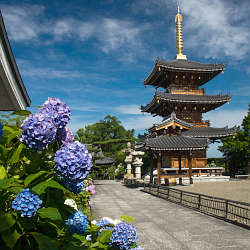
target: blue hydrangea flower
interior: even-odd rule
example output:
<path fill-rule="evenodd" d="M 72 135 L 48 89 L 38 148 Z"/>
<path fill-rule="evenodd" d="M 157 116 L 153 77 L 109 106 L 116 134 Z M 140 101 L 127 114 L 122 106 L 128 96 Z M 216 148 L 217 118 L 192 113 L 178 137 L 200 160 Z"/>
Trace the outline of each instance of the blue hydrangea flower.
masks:
<path fill-rule="evenodd" d="M 1 123 L 0 121 L 0 141 L 3 134 L 3 127 Z"/>
<path fill-rule="evenodd" d="M 78 183 L 85 179 L 86 175 L 87 176 L 91 169 L 92 165 L 92 159 L 91 154 L 89 154 L 88 150 L 84 145 L 77 141 L 75 142 L 69 143 L 60 148 L 56 153 L 54 158 L 55 166 L 54 166 L 56 173 L 63 179 L 72 182 L 76 182 Z"/>
<path fill-rule="evenodd" d="M 131 249 L 131 247 L 137 240 L 137 232 L 135 228 L 131 225 L 123 222 L 118 224 L 113 228 L 111 239 L 110 237 L 110 239 L 113 246 L 117 247 L 122 250 L 126 250 Z"/>
<path fill-rule="evenodd" d="M 18 193 L 17 197 L 13 200 L 12 204 L 12 208 L 16 210 L 20 213 L 21 213 L 21 217 L 31 217 L 35 215 L 36 215 L 36 211 L 41 207 L 42 202 L 37 195 L 34 194 L 29 191 L 29 188 L 25 189 L 22 190 L 22 191 Z"/>
<path fill-rule="evenodd" d="M 74 135 L 71 129 L 66 127 L 64 127 L 57 130 L 56 138 L 60 145 L 63 145 L 74 141 Z"/>
<path fill-rule="evenodd" d="M 136 247 L 130 250 L 143 250 L 145 249 L 139 246 Z"/>
<path fill-rule="evenodd" d="M 71 182 L 71 181 L 67 184 L 69 184 L 69 191 L 73 192 L 75 194 L 81 193 L 83 190 L 83 182 Z"/>
<path fill-rule="evenodd" d="M 30 115 L 26 118 L 21 126 L 22 132 L 20 139 L 20 141 L 30 148 L 31 148 L 42 151 L 48 144 L 52 143 L 55 139 L 57 129 L 56 128 L 54 124 L 52 119 L 43 114 L 39 113 L 35 113 Z"/>
<path fill-rule="evenodd" d="M 107 225 L 111 224 L 110 221 L 109 221 L 105 219 L 103 219 L 99 220 L 96 224 L 96 226 L 102 227 Z"/>
<path fill-rule="evenodd" d="M 87 216 L 81 211 L 77 211 L 70 215 L 66 222 L 66 224 L 68 227 L 70 231 L 70 232 L 74 233 L 81 234 L 81 235 L 85 233 L 88 227 L 88 223 Z"/>
<path fill-rule="evenodd" d="M 47 116 L 52 118 L 57 128 L 62 128 L 66 126 L 70 119 L 70 110 L 67 104 L 66 104 L 62 102 L 57 98 L 48 98 L 47 102 L 46 100 L 42 107 L 39 111 L 40 113 L 44 113 Z"/>

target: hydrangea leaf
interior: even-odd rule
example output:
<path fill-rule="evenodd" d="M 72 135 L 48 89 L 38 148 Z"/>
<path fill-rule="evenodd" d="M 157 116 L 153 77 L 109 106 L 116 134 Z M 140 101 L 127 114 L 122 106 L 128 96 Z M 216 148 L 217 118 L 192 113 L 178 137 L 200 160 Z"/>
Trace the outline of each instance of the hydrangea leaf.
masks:
<path fill-rule="evenodd" d="M 49 207 L 47 208 L 42 208 L 37 211 L 39 214 L 41 218 L 48 218 L 52 220 L 54 220 L 61 221 L 62 219 L 62 218 L 57 208 Z"/>
<path fill-rule="evenodd" d="M 47 171 L 40 171 L 34 174 L 31 174 L 27 177 L 26 178 L 24 181 L 24 185 L 27 186 L 33 181 L 39 177 L 47 173 Z"/>
<path fill-rule="evenodd" d="M 15 245 L 17 241 L 21 235 L 22 234 L 19 234 L 15 229 L 13 230 L 9 230 L 2 233 L 1 236 L 3 240 L 6 244 L 8 247 L 12 249 Z"/>
<path fill-rule="evenodd" d="M 110 239 L 112 235 L 112 231 L 110 230 L 103 230 L 99 236 L 97 237 L 97 241 L 101 242 L 102 243 L 106 243 L 110 242 Z"/>
<path fill-rule="evenodd" d="M 0 222 L 1 220 L 0 227 L 0 232 L 2 232 L 9 229 L 14 225 L 16 221 L 11 214 L 1 212 L 0 215 Z"/>
<path fill-rule="evenodd" d="M 20 129 L 18 130 L 13 132 L 8 135 L 7 142 L 5 143 L 9 144 L 13 139 L 18 138 L 19 138 L 21 134 L 21 130 Z"/>
<path fill-rule="evenodd" d="M 121 220 L 124 222 L 129 223 L 133 223 L 134 222 L 134 218 L 131 216 L 125 215 L 121 215 L 120 217 L 120 221 Z"/>
<path fill-rule="evenodd" d="M 31 233 L 38 244 L 38 249 L 41 250 L 53 250 L 58 249 L 55 242 L 53 241 L 47 236 L 43 234 L 35 232 L 33 232 Z"/>
<path fill-rule="evenodd" d="M 40 183 L 32 188 L 33 191 L 39 195 L 40 195 L 45 192 L 45 190 L 49 187 L 59 189 L 63 191 L 66 191 L 66 189 L 61 185 L 57 182 L 53 180 L 47 180 L 45 181 Z"/>
<path fill-rule="evenodd" d="M 20 157 L 20 155 L 24 147 L 24 144 L 19 144 L 19 145 L 10 158 L 8 162 L 10 164 L 17 163 L 19 161 Z"/>
<path fill-rule="evenodd" d="M 14 178 L 8 179 L 7 178 L 5 179 L 0 180 L 0 189 L 8 189 L 10 187 L 14 180 L 12 179 Z"/>
<path fill-rule="evenodd" d="M 31 112 L 27 110 L 17 110 L 19 111 L 15 111 L 10 114 L 13 115 L 18 115 L 23 116 L 27 116 L 31 114 Z"/>
<path fill-rule="evenodd" d="M 0 166 L 0 180 L 7 178 L 7 174 L 5 168 L 2 166 Z"/>

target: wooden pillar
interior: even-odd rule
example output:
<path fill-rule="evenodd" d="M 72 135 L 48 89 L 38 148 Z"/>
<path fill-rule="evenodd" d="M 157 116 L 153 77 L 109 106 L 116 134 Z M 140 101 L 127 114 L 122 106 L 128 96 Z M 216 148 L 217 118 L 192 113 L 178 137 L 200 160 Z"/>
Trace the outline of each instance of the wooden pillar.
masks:
<path fill-rule="evenodd" d="M 160 173 L 161 169 L 161 152 L 159 152 L 157 156 L 157 175 L 158 185 L 162 184 L 161 183 Z"/>
<path fill-rule="evenodd" d="M 152 185 L 153 181 L 153 161 L 154 163 L 153 157 L 153 153 L 150 152 L 149 154 L 150 160 L 150 182 Z"/>
<path fill-rule="evenodd" d="M 179 174 L 182 174 L 181 165 L 181 154 L 178 155 L 179 169 Z M 182 177 L 180 177 L 179 180 L 179 184 L 182 185 Z"/>
<path fill-rule="evenodd" d="M 193 184 L 192 173 L 192 155 L 191 150 L 188 154 L 188 162 L 189 174 L 190 184 Z"/>

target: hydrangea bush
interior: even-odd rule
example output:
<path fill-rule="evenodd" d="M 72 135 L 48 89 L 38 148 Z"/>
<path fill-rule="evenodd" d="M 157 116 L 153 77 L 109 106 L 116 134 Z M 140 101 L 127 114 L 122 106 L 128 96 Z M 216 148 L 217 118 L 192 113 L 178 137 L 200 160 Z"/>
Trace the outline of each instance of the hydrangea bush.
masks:
<path fill-rule="evenodd" d="M 70 129 L 66 127 L 70 119 L 70 111 L 68 106 L 57 98 L 49 98 L 36 113 L 32 114 L 28 111 L 13 112 L 13 116 L 17 114 L 24 118 L 21 126 L 10 124 L 2 127 L 0 123 L 0 225 L 0 241 L 2 249 L 60 249 L 64 250 L 77 249 L 130 249 L 136 247 L 137 234 L 135 228 L 129 224 L 104 219 L 96 223 L 90 223 L 92 199 L 96 192 L 94 182 L 88 178 L 92 165 L 92 158 L 86 146 L 74 140 L 74 135 Z"/>

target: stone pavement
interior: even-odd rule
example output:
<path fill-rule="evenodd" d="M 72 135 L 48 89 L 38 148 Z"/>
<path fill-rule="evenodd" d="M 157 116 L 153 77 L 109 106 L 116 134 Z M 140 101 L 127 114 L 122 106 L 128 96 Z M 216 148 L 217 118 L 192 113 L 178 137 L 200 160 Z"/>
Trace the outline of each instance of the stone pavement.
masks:
<path fill-rule="evenodd" d="M 181 206 L 164 200 L 143 192 L 138 188 L 128 188 L 117 182 L 103 180 L 105 181 L 96 181 L 96 186 L 97 194 L 95 195 L 93 208 L 100 217 L 109 217 L 113 219 L 117 219 L 124 214 L 129 215 L 134 217 L 139 239 L 138 244 L 146 250 L 187 250 L 185 249 L 194 250 L 214 250 L 218 249 L 223 250 L 231 250 L 250 249 L 250 230 L 245 229 L 240 227 L 223 221 L 206 215 Z"/>

